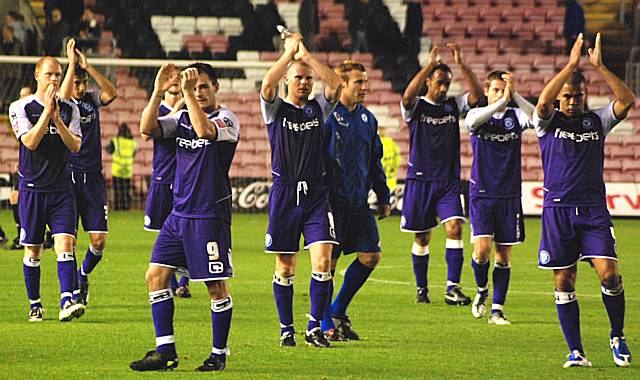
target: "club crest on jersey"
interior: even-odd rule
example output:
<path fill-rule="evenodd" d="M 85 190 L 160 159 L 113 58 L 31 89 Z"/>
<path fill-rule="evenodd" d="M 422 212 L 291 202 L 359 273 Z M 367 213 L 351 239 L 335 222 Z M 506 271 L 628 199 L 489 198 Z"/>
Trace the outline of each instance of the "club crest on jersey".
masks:
<path fill-rule="evenodd" d="M 367 121 L 368 123 L 368 118 L 366 114 L 362 113 L 364 114 L 361 114 L 361 117 L 362 121 L 366 123 Z"/>
<path fill-rule="evenodd" d="M 93 108 L 91 104 L 87 102 L 86 102 L 82 103 L 82 105 L 83 109 L 89 112 L 93 111 Z"/>
<path fill-rule="evenodd" d="M 453 108 L 451 104 L 445 104 L 444 106 L 444 110 L 447 112 L 452 112 L 453 110 Z"/>
<path fill-rule="evenodd" d="M 544 265 L 549 263 L 551 258 L 549 252 L 545 250 L 541 250 L 539 253 L 539 262 Z"/>
<path fill-rule="evenodd" d="M 590 130 L 594 128 L 594 124 L 592 120 L 590 119 L 585 119 L 582 121 L 582 125 L 584 129 Z"/>
<path fill-rule="evenodd" d="M 303 110 L 304 110 L 304 112 L 307 117 L 311 117 L 315 116 L 315 111 L 313 107 L 311 106 L 305 106 Z"/>
<path fill-rule="evenodd" d="M 506 130 L 511 130 L 514 128 L 515 124 L 512 118 L 506 118 L 504 121 L 504 126 Z"/>

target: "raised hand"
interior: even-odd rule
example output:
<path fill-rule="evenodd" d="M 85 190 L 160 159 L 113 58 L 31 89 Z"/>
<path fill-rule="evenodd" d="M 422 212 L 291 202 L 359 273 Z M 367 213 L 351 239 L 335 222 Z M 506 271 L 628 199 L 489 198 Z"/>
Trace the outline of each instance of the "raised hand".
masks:
<path fill-rule="evenodd" d="M 437 46 L 433 46 L 431 51 L 429 55 L 428 61 L 428 65 L 437 64 L 440 60 L 438 55 L 439 53 L 439 47 Z"/>
<path fill-rule="evenodd" d="M 171 82 L 171 78 L 175 70 L 177 69 L 175 65 L 171 63 L 166 63 L 161 66 L 155 78 L 154 86 L 154 90 L 163 94 L 170 88 L 172 84 Z"/>
<path fill-rule="evenodd" d="M 76 44 L 75 40 L 72 38 L 67 41 L 66 50 L 66 52 L 70 67 L 76 64 L 78 58 L 76 54 L 75 44 Z"/>
<path fill-rule="evenodd" d="M 601 50 L 601 34 L 597 32 L 594 48 L 588 48 L 588 52 L 590 64 L 597 69 L 603 66 Z"/>
<path fill-rule="evenodd" d="M 511 99 L 512 96 L 515 91 L 514 86 L 514 82 L 511 73 L 510 73 L 502 75 L 502 79 L 505 81 L 506 85 L 504 90 L 502 99 L 503 99 L 508 103 Z"/>
<path fill-rule="evenodd" d="M 583 43 L 583 35 L 581 32 L 577 37 L 571 50 L 568 64 L 574 67 L 576 70 L 579 66 Z"/>
<path fill-rule="evenodd" d="M 193 93 L 195 87 L 198 80 L 198 70 L 195 68 L 188 68 L 181 72 L 181 88 L 184 93 Z"/>
<path fill-rule="evenodd" d="M 86 57 L 84 53 L 77 49 L 75 49 L 75 52 L 77 56 L 78 61 L 78 65 L 83 69 L 86 70 L 88 66 L 87 58 Z"/>
<path fill-rule="evenodd" d="M 516 82 L 514 74 L 511 72 L 505 72 L 507 73 L 502 75 L 502 80 L 505 81 L 510 90 L 510 95 L 513 95 L 516 91 Z"/>
<path fill-rule="evenodd" d="M 462 51 L 459 45 L 455 41 L 451 43 L 447 43 L 446 45 L 450 50 L 451 48 L 454 57 L 454 61 L 457 65 L 461 65 L 464 64 L 463 56 Z"/>
<path fill-rule="evenodd" d="M 298 50 L 296 54 L 294 56 L 294 60 L 301 60 L 303 59 L 305 55 L 309 53 L 307 49 L 304 45 L 302 39 L 298 44 Z"/>
<path fill-rule="evenodd" d="M 59 120 L 60 117 L 57 105 L 56 88 L 55 84 L 49 84 L 46 89 L 44 95 L 44 112 L 50 116 L 52 120 Z"/>
<path fill-rule="evenodd" d="M 285 39 L 284 46 L 285 54 L 291 58 L 292 59 L 294 59 L 294 57 L 298 51 L 299 45 L 303 39 L 300 33 L 295 33 L 290 35 Z"/>

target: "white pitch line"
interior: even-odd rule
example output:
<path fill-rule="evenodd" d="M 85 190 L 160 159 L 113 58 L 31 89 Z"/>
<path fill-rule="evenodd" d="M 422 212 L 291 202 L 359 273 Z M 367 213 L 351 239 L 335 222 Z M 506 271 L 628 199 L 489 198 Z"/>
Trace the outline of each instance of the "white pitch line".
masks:
<path fill-rule="evenodd" d="M 415 283 L 404 281 L 391 280 L 379 279 L 370 277 L 367 281 L 377 283 L 385 284 L 402 285 L 415 287 Z M 510 294 L 516 293 L 516 294 L 539 295 L 548 296 L 553 299 L 553 292 L 537 292 L 531 291 L 511 290 L 511 289 L 507 292 Z M 580 293 L 576 295 L 580 297 L 593 298 L 601 298 L 601 295 L 585 294 Z M 632 297 L 625 296 L 625 300 L 638 301 L 640 298 Z M 346 270 L 342 270 L 337 273 L 343 277 L 346 271 Z M 439 288 L 443 287 L 435 287 L 429 286 L 430 289 Z"/>

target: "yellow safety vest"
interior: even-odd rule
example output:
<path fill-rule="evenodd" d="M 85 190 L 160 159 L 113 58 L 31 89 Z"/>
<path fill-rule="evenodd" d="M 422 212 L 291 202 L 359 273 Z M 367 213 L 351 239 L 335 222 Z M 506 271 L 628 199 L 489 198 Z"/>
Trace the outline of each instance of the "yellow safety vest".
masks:
<path fill-rule="evenodd" d="M 111 168 L 112 176 L 120 178 L 132 178 L 132 168 L 137 144 L 132 138 L 116 137 L 113 141 L 114 148 L 112 164 Z"/>
<path fill-rule="evenodd" d="M 390 191 L 393 192 L 397 185 L 396 175 L 401 163 L 401 156 L 399 147 L 391 137 L 380 137 L 383 147 L 383 153 L 382 164 L 387 180 L 387 185 Z"/>

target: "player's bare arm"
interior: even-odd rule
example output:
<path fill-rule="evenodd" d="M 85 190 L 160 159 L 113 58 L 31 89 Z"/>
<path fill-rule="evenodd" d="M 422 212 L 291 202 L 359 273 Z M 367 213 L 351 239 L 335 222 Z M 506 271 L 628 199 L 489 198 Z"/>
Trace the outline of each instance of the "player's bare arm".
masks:
<path fill-rule="evenodd" d="M 171 85 L 170 77 L 176 68 L 174 64 L 170 63 L 162 65 L 157 74 L 154 83 L 154 89 L 147 105 L 143 110 L 140 123 L 140 134 L 155 137 L 160 137 L 160 129 L 157 121 L 159 112 L 158 111 L 165 93 Z"/>
<path fill-rule="evenodd" d="M 613 106 L 614 113 L 617 119 L 622 119 L 626 117 L 627 113 L 634 103 L 635 94 L 626 86 L 624 82 L 606 68 L 602 61 L 601 46 L 601 34 L 597 32 L 594 48 L 589 48 L 588 52 L 590 64 L 594 67 L 599 74 L 606 82 L 613 92 L 616 99 Z"/>
<path fill-rule="evenodd" d="M 262 83 L 261 91 L 261 95 L 264 100 L 271 102 L 276 98 L 280 81 L 283 77 L 287 69 L 288 64 L 293 60 L 295 55 L 298 51 L 298 44 L 302 41 L 302 37 L 299 33 L 295 33 L 286 38 L 284 42 L 284 51 L 280 58 L 276 62 L 266 73 Z"/>
<path fill-rule="evenodd" d="M 101 72 L 91 65 L 88 62 L 85 54 L 78 50 L 75 50 L 76 54 L 78 58 L 78 65 L 83 69 L 94 79 L 101 90 L 100 101 L 104 106 L 108 105 L 116 99 L 118 95 L 115 85 L 110 82 Z"/>
<path fill-rule="evenodd" d="M 62 99 L 69 100 L 71 99 L 73 91 L 73 84 L 78 58 L 75 47 L 75 40 L 72 38 L 68 40 L 66 47 L 66 52 L 68 60 L 68 64 L 64 79 L 60 87 L 59 95 Z"/>
<path fill-rule="evenodd" d="M 426 83 L 427 75 L 439 62 L 438 57 L 439 48 L 434 45 L 430 53 L 427 65 L 422 68 L 414 77 L 410 82 L 404 92 L 402 98 L 402 104 L 405 109 L 408 109 L 412 108 L 422 87 Z"/>
<path fill-rule="evenodd" d="M 213 124 L 209 119 L 199 104 L 196 95 L 196 85 L 198 85 L 198 70 L 195 68 L 187 68 L 181 74 L 181 87 L 183 95 L 183 98 L 187 106 L 189 117 L 195 132 L 199 138 L 213 140 L 217 140 L 217 130 Z M 208 81 L 205 85 L 212 85 Z"/>
<path fill-rule="evenodd" d="M 54 111 L 55 91 L 55 86 L 51 83 L 44 92 L 44 109 L 37 122 L 29 131 L 21 136 L 20 139 L 27 149 L 32 150 L 32 151 L 37 149 L 47 129 L 53 113 Z"/>
<path fill-rule="evenodd" d="M 554 77 L 551 80 L 543 89 L 541 93 L 536 107 L 536 111 L 539 117 L 543 119 L 547 119 L 552 115 L 554 108 L 554 103 L 563 86 L 573 71 L 579 68 L 580 59 L 583 42 L 583 36 L 581 32 L 576 39 L 570 53 L 569 60 L 563 69 Z"/>
<path fill-rule="evenodd" d="M 298 45 L 298 52 L 294 55 L 294 60 L 301 60 L 311 67 L 320 77 L 325 84 L 324 95 L 325 93 L 325 98 L 331 102 L 335 102 L 339 100 L 342 82 L 340 77 L 330 68 L 316 59 L 305 47 L 301 40 Z"/>
<path fill-rule="evenodd" d="M 464 57 L 460 46 L 456 42 L 452 42 L 445 45 L 452 51 L 454 57 L 454 61 L 460 68 L 463 74 L 466 83 L 469 88 L 469 95 L 468 100 L 469 106 L 473 107 L 477 105 L 483 94 L 482 87 L 478 81 L 477 78 L 471 69 L 466 65 L 464 61 Z"/>

